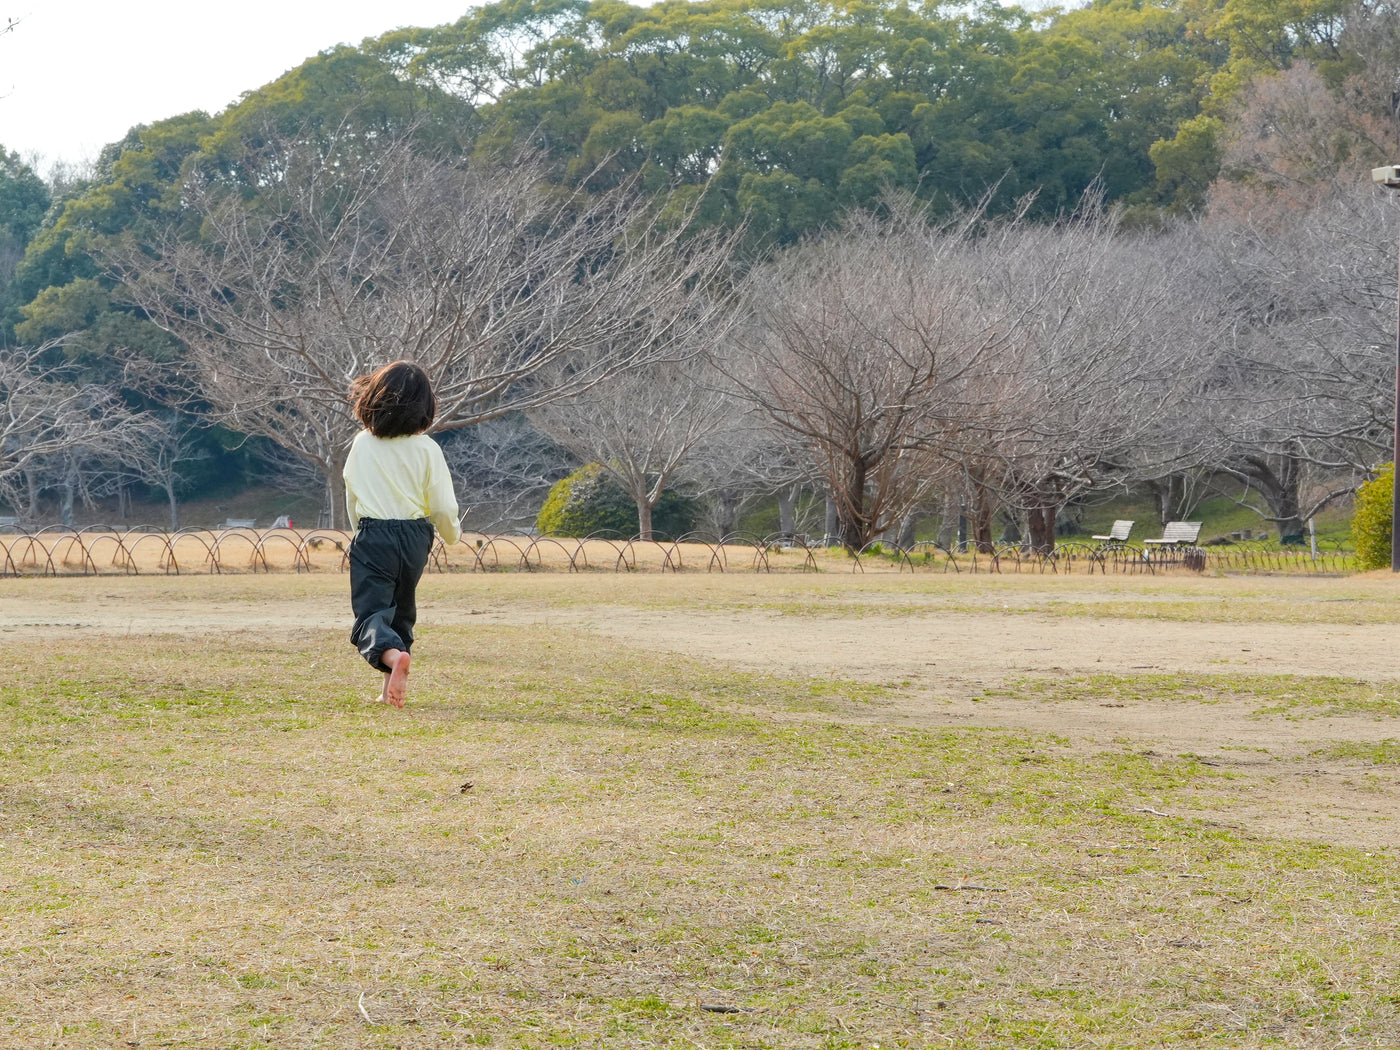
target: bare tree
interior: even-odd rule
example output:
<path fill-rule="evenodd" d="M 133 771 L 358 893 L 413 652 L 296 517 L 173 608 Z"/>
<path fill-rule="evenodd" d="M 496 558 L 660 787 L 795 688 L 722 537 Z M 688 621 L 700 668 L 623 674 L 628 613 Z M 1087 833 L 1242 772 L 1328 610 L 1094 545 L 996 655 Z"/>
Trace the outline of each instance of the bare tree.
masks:
<path fill-rule="evenodd" d="M 37 476 L 25 476 L 36 470 L 59 466 L 63 477 L 76 484 L 75 472 L 81 459 L 95 457 L 122 458 L 142 442 L 151 420 L 128 410 L 111 390 L 100 386 L 71 382 L 61 367 L 48 363 L 59 344 L 51 343 L 39 347 L 0 347 L 0 495 L 12 506 L 33 512 Z"/>
<path fill-rule="evenodd" d="M 1228 206 L 1212 214 L 1204 229 L 1213 254 L 1216 281 L 1229 287 L 1240 308 L 1208 395 L 1211 421 L 1227 445 L 1219 467 L 1244 489 L 1231 494 L 1276 525 L 1281 537 L 1301 537 L 1307 519 L 1354 488 L 1378 462 L 1392 457 L 1397 203 L 1366 186 L 1340 183 L 1318 188 L 1306 198 L 1256 190 L 1255 206 L 1242 210 L 1240 188 L 1232 188 Z"/>
<path fill-rule="evenodd" d="M 753 281 L 750 298 L 754 322 L 743 333 L 747 359 L 732 367 L 732 379 L 809 460 L 836 502 L 841 542 L 850 549 L 860 548 L 899 520 L 928 494 L 951 465 L 936 441 L 967 424 L 966 403 L 961 391 L 986 356 L 1006 341 L 1006 328 L 983 307 L 968 259 L 976 217 L 935 228 L 926 225 L 911 202 L 894 202 L 894 216 L 886 223 L 869 216 L 853 216 L 845 232 L 799 247 Z"/>
<path fill-rule="evenodd" d="M 407 143 L 358 140 L 345 143 L 272 143 L 245 156 L 236 171 L 197 172 L 183 189 L 199 238 L 174 227 L 154 244 L 124 243 L 106 256 L 134 302 L 187 345 L 195 381 L 221 422 L 244 433 L 264 436 L 314 463 L 326 479 L 329 507 L 340 515 L 343 460 L 355 428 L 345 394 L 351 378 L 393 358 L 410 358 L 430 371 L 440 404 L 436 430 L 459 428 L 584 392 L 622 370 L 683 354 L 697 334 L 717 325 L 726 308 L 713 286 L 726 278 L 728 247 L 719 236 L 685 236 L 679 226 L 662 224 L 627 188 L 584 200 L 545 188 L 541 165 L 527 157 L 502 165 L 426 159 Z"/>
<path fill-rule="evenodd" d="M 572 399 L 536 408 L 529 417 L 545 433 L 584 462 L 595 462 L 616 479 L 636 504 L 640 539 L 653 539 L 652 513 L 664 492 L 675 484 L 690 455 L 724 422 L 730 403 L 708 363 L 708 356 L 695 353 L 683 360 L 639 367 L 596 385 Z M 724 328 L 714 328 L 704 335 L 707 340 L 724 339 Z"/>
<path fill-rule="evenodd" d="M 208 449 L 197 448 L 192 439 L 204 424 L 196 417 L 171 409 L 148 414 L 142 441 L 131 444 L 112 476 L 113 488 L 136 481 L 158 490 L 164 495 L 169 512 L 171 531 L 180 529 L 178 490 L 186 478 L 183 467 L 209 457 Z"/>
<path fill-rule="evenodd" d="M 1226 319 L 1217 298 L 1201 296 L 1192 275 L 1195 245 L 1183 231 L 1131 236 L 1123 234 L 1097 194 L 1089 194 L 1076 213 L 1051 226 L 1014 223 L 998 229 L 978 246 L 983 286 L 1006 304 L 1001 315 L 1014 320 L 1011 336 L 979 376 L 985 444 L 974 450 L 980 482 L 1026 513 L 1029 545 L 1043 552 L 1054 548 L 1058 510 L 1089 487 L 1116 487 L 1194 462 L 1198 448 L 1170 425 L 1179 406 L 1193 398 L 1209 368 L 1213 347 Z"/>
<path fill-rule="evenodd" d="M 1154 445 L 1168 411 L 1195 387 L 1214 328 L 1209 311 L 1177 278 L 1186 250 L 1169 236 L 1143 241 L 1122 236 L 1099 196 L 1089 195 L 1078 212 L 1053 225 L 1032 225 L 1018 215 L 994 223 L 975 213 L 942 227 L 929 227 L 909 204 L 894 203 L 890 220 L 860 219 L 843 233 L 800 249 L 758 282 L 754 297 L 756 366 L 747 379 L 754 397 L 773 420 L 804 442 L 837 502 L 843 544 L 855 547 L 896 526 L 907 537 L 913 512 L 954 472 L 967 482 L 978 545 L 989 546 L 995 509 L 1006 502 L 1026 512 L 1032 545 L 1044 550 L 1053 547 L 1057 510 L 1087 486 L 1124 481 L 1132 452 Z"/>
<path fill-rule="evenodd" d="M 481 531 L 489 532 L 532 525 L 551 485 L 576 465 L 569 454 L 528 422 L 522 413 L 484 422 L 452 433 L 444 440 L 444 452 L 456 486 L 459 503 L 464 509 L 464 519 Z"/>
<path fill-rule="evenodd" d="M 709 532 L 719 539 L 738 532 L 742 514 L 761 500 L 778 495 L 781 533 L 794 533 L 798 524 L 789 512 L 792 502 L 784 496 L 808 487 L 825 491 L 823 481 L 814 473 L 810 458 L 793 442 L 791 433 L 777 426 L 747 398 L 734 389 L 728 377 L 737 370 L 733 364 L 725 364 L 713 378 L 719 380 L 725 397 L 723 415 L 718 425 L 697 446 L 687 466 L 686 478 L 703 502 Z M 724 355 L 735 352 L 733 345 L 725 347 Z"/>

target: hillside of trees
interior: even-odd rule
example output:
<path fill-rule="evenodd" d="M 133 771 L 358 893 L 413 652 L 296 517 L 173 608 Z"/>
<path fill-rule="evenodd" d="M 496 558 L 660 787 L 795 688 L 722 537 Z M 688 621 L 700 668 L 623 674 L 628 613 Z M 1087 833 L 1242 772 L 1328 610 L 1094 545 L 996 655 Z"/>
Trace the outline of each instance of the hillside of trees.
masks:
<path fill-rule="evenodd" d="M 0 510 L 30 522 L 72 519 L 82 505 L 162 501 L 176 525 L 182 500 L 265 481 L 322 494 L 323 520 L 343 525 L 338 473 L 354 426 L 344 397 L 351 377 L 400 356 L 430 368 L 443 404 L 437 427 L 476 527 L 530 524 L 552 481 L 597 462 L 635 501 L 641 533 L 666 491 L 682 491 L 704 508 L 709 531 L 734 529 L 745 507 L 776 497 L 790 529 L 795 506 L 825 507 L 820 530 L 853 548 L 963 508 L 986 543 L 998 515 L 1016 517 L 1035 546 L 1052 544 L 1065 509 L 1132 490 L 1151 492 L 1165 521 L 1218 494 L 1252 507 L 1285 540 L 1392 458 L 1397 204 L 1370 182 L 1370 167 L 1399 161 L 1400 6 L 1323 0 L 1110 0 L 1039 12 L 982 4 L 506 0 L 472 10 L 453 25 L 404 30 L 324 52 L 216 114 L 187 113 L 132 130 L 82 174 L 48 177 L 0 148 Z"/>

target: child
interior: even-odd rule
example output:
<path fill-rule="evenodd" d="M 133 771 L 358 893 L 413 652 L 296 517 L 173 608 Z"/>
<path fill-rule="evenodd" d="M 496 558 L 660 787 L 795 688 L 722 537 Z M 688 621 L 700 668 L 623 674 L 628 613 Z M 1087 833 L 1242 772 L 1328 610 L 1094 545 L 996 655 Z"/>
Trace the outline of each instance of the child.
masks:
<path fill-rule="evenodd" d="M 353 381 L 350 392 L 354 416 L 366 428 L 354 438 L 344 471 L 349 519 L 356 531 L 349 549 L 351 599 L 355 622 L 350 638 L 366 661 L 385 676 L 379 700 L 401 709 L 405 703 L 416 612 L 416 588 L 432 549 L 434 527 L 448 546 L 459 540 L 458 508 L 443 453 L 427 432 L 437 413 L 436 399 L 425 370 L 409 361 L 396 361 Z"/>

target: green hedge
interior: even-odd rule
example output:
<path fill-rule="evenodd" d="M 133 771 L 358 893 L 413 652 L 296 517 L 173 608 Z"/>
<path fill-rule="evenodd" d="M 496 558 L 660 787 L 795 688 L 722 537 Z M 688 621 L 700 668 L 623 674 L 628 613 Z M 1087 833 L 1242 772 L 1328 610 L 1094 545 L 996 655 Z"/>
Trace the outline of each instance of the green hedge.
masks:
<path fill-rule="evenodd" d="M 1391 562 L 1393 494 L 1395 481 L 1394 462 L 1378 468 L 1376 477 L 1359 488 L 1355 498 L 1355 510 L 1352 522 L 1352 533 L 1359 565 L 1363 569 L 1387 568 Z"/>
<path fill-rule="evenodd" d="M 594 463 L 580 468 L 553 485 L 537 516 L 536 527 L 542 533 L 580 537 L 608 531 L 627 537 L 635 536 L 639 530 L 636 504 L 620 485 L 600 464 Z M 653 534 L 657 539 L 673 539 L 694 529 L 698 511 L 695 501 L 675 492 L 666 491 L 653 511 Z"/>

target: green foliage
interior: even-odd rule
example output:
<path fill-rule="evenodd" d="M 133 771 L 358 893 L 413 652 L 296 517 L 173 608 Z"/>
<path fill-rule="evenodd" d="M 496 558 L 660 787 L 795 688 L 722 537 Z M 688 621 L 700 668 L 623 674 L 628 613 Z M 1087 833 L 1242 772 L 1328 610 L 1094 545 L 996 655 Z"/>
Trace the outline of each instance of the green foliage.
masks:
<path fill-rule="evenodd" d="M 1326 74 L 1332 66 L 1342 64 L 1340 44 L 1349 13 L 1357 7 L 1352 0 L 1227 0 L 1202 5 L 1191 29 L 1224 49 L 1220 70 L 1214 75 L 1211 87 L 1218 103 L 1228 102 L 1253 75 L 1279 71 L 1300 60 L 1310 61 Z"/>
<path fill-rule="evenodd" d="M 1364 570 L 1386 567 L 1391 564 L 1392 520 L 1395 475 L 1394 462 L 1379 467 L 1375 478 L 1360 487 L 1356 494 L 1352 530 L 1359 566 Z"/>
<path fill-rule="evenodd" d="M 1203 203 L 1210 184 L 1219 172 L 1221 160 L 1220 139 L 1224 131 L 1224 124 L 1217 118 L 1201 115 L 1182 123 L 1172 138 L 1157 141 L 1149 149 L 1149 157 L 1155 165 L 1158 187 L 1164 197 L 1187 207 L 1196 207 Z"/>
<path fill-rule="evenodd" d="M 314 138 L 329 148 L 341 149 L 360 136 L 379 137 L 410 133 L 428 149 L 452 149 L 464 129 L 472 128 L 471 113 L 461 102 L 428 82 L 404 79 L 400 66 L 378 48 L 354 48 L 343 45 L 316 55 L 271 83 L 247 93 L 242 100 L 219 117 L 201 148 L 208 159 L 237 158 L 250 146 L 272 136 Z"/>
<path fill-rule="evenodd" d="M 50 205 L 49 191 L 37 174 L 14 153 L 0 149 L 0 236 L 5 247 L 23 248 L 38 229 Z"/>
<path fill-rule="evenodd" d="M 80 317 L 82 328 L 90 327 L 114 308 L 110 302 L 99 307 L 94 297 L 111 284 L 94 257 L 110 239 L 125 236 L 142 238 L 178 219 L 180 212 L 179 178 L 185 163 L 212 127 L 209 116 L 194 112 L 131 131 L 124 140 L 103 150 L 97 178 L 82 193 L 61 202 L 31 241 L 15 272 L 14 305 L 6 318 L 7 325 L 28 324 L 26 339 L 40 332 L 49 336 L 75 332 L 74 321 Z"/>
<path fill-rule="evenodd" d="M 23 163 L 17 154 L 0 149 L 0 311 L 8 306 L 13 298 L 12 283 L 16 266 L 34 235 L 38 231 L 51 203 L 48 188 L 29 166 Z"/>
<path fill-rule="evenodd" d="M 558 482 L 552 487 L 537 517 L 536 528 L 542 532 L 578 537 L 609 531 L 621 536 L 632 536 L 638 533 L 638 513 L 636 504 L 602 465 L 594 463 L 580 468 Z M 673 539 L 694 529 L 697 509 L 693 500 L 673 491 L 666 491 L 653 511 L 653 531 L 656 539 Z"/>
<path fill-rule="evenodd" d="M 709 190 L 702 223 L 747 221 L 756 243 L 779 246 L 839 220 L 843 208 L 872 205 L 887 188 L 916 189 L 945 208 L 978 199 L 995 186 L 997 208 L 1038 190 L 1033 210 L 1050 217 L 1072 203 L 1094 178 L 1103 178 L 1111 198 L 1156 194 L 1156 172 L 1146 150 L 1199 112 L 1203 85 L 1227 51 L 1213 39 L 1187 33 L 1189 16 L 1173 0 L 1108 0 L 1036 21 L 1022 10 L 989 4 L 966 8 L 850 0 L 815 6 L 790 0 L 727 0 L 639 7 L 610 0 L 505 0 L 482 7 L 451 26 L 394 32 L 364 47 L 415 84 L 448 86 L 471 108 L 478 148 L 493 151 L 527 140 L 555 159 L 558 179 L 601 190 L 640 170 L 649 189 L 702 185 Z"/>

